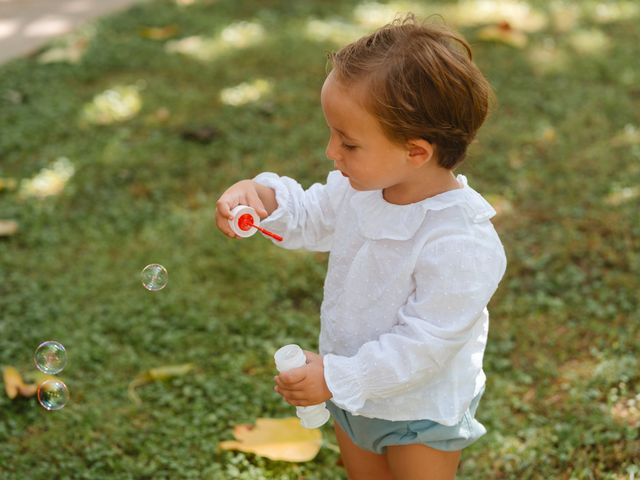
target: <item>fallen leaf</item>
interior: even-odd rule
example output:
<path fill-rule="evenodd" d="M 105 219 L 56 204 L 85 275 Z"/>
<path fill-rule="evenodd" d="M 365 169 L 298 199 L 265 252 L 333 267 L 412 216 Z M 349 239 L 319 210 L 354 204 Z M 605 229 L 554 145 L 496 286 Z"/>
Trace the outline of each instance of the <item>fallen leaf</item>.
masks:
<path fill-rule="evenodd" d="M 139 32 L 141 37 L 153 40 L 162 40 L 166 39 L 171 38 L 177 35 L 178 31 L 178 27 L 175 25 L 168 25 L 161 27 L 147 27 L 141 28 Z"/>
<path fill-rule="evenodd" d="M 3 368 L 3 379 L 5 387 L 5 391 L 9 399 L 14 399 L 16 396 L 31 397 L 37 392 L 38 384 L 26 384 L 19 372 L 15 367 L 7 366 Z"/>
<path fill-rule="evenodd" d="M 215 127 L 207 126 L 196 127 L 188 128 L 184 129 L 181 133 L 182 138 L 187 141 L 191 141 L 203 144 L 208 144 L 214 140 L 218 137 L 220 133 Z"/>
<path fill-rule="evenodd" d="M 236 450 L 259 455 L 274 460 L 279 460 L 291 462 L 303 462 L 312 460 L 317 454 L 322 444 L 322 433 L 317 429 L 307 429 L 301 426 L 299 418 L 293 417 L 280 419 L 258 418 L 255 425 L 237 425 L 234 429 L 235 441 L 225 441 L 220 443 L 219 448 L 226 450 Z"/>
<path fill-rule="evenodd" d="M 89 25 L 63 37 L 62 36 L 61 40 L 39 55 L 37 59 L 39 63 L 51 63 L 64 62 L 74 64 L 80 63 L 88 47 L 95 35 L 96 31 L 95 26 Z"/>
<path fill-rule="evenodd" d="M 485 27 L 480 30 L 477 35 L 480 40 L 497 42 L 521 49 L 525 47 L 528 41 L 527 37 L 523 32 L 515 30 L 507 21 L 503 21 L 499 24 Z"/>
<path fill-rule="evenodd" d="M 16 234 L 18 230 L 18 222 L 11 220 L 0 220 L 0 237 L 8 236 L 12 236 Z"/>
<path fill-rule="evenodd" d="M 128 387 L 128 396 L 137 404 L 143 403 L 135 391 L 136 388 L 142 385 L 171 378 L 185 375 L 195 368 L 194 364 L 189 363 L 185 364 L 164 366 L 150 369 L 137 375 Z"/>
<path fill-rule="evenodd" d="M 65 46 L 52 48 L 41 54 L 38 58 L 38 63 L 52 63 L 65 62 L 75 64 L 79 63 L 87 47 L 87 42 L 78 42 L 78 43 Z"/>
<path fill-rule="evenodd" d="M 460 0 L 450 7 L 442 6 L 447 9 L 441 12 L 445 18 L 457 25 L 469 27 L 498 22 L 502 20 L 506 20 L 520 31 L 531 32 L 539 32 L 548 25 L 548 18 L 546 13 L 533 7 L 530 2 L 519 0 Z"/>

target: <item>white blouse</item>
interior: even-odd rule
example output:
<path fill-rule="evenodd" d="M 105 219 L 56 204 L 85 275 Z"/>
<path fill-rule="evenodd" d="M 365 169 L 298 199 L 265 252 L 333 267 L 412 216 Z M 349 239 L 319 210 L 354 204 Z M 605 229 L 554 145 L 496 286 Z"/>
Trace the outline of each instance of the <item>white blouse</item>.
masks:
<path fill-rule="evenodd" d="M 398 205 L 385 202 L 381 191 L 355 191 L 339 171 L 329 173 L 326 184 L 315 184 L 305 191 L 295 180 L 272 173 L 261 173 L 253 180 L 275 191 L 278 208 L 262 222 L 265 228 L 284 236 L 284 242 L 273 242 L 285 248 L 330 252 L 321 313 L 320 353 L 323 357 L 325 379 L 335 404 L 355 415 L 392 420 L 429 419 L 445 425 L 454 425 L 460 421 L 474 396 L 482 390 L 486 379 L 482 366 L 489 321 L 486 306 L 505 272 L 506 259 L 503 247 L 490 220 L 496 212 L 483 197 L 470 187 L 462 174 L 456 177 L 463 188 L 445 192 L 413 204 Z"/>

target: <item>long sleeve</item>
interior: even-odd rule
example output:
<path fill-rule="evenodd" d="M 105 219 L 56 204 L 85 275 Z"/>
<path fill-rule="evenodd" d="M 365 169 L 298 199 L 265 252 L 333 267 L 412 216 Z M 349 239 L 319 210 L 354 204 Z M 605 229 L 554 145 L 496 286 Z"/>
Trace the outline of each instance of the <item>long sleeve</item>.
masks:
<path fill-rule="evenodd" d="M 265 219 L 261 223 L 264 227 L 284 237 L 284 241 L 276 243 L 280 246 L 289 249 L 297 249 L 302 248 L 314 251 L 329 251 L 332 243 L 336 219 L 337 208 L 344 197 L 349 188 L 348 182 L 339 172 L 335 171 L 328 175 L 326 184 L 316 183 L 306 190 L 297 182 L 289 177 L 281 176 L 268 172 L 262 173 L 255 177 L 254 181 L 275 190 L 278 207 Z"/>
<path fill-rule="evenodd" d="M 324 356 L 325 378 L 336 405 L 357 414 L 369 399 L 384 399 L 404 394 L 419 386 L 423 387 L 436 379 L 442 379 L 443 369 L 449 368 L 454 358 L 469 368 L 481 369 L 482 358 L 472 353 L 478 349 L 464 347 L 478 341 L 487 327 L 482 325 L 485 318 L 486 307 L 504 273 L 506 262 L 503 250 L 470 235 L 444 236 L 433 243 L 426 245 L 420 253 L 413 275 L 415 290 L 404 305 L 398 310 L 395 326 L 375 340 L 364 343 L 353 357 L 330 354 Z"/>

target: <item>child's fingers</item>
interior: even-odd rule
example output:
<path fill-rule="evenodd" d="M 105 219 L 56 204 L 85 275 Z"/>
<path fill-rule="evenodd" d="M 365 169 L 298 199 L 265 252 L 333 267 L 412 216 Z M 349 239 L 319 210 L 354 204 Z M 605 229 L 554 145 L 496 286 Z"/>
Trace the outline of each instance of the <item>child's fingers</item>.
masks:
<path fill-rule="evenodd" d="M 233 214 L 232 216 L 231 211 L 236 205 L 232 205 L 230 201 L 224 198 L 223 195 L 216 203 L 216 211 L 223 217 L 229 219 L 233 219 Z"/>
<path fill-rule="evenodd" d="M 251 191 L 248 191 L 246 195 L 248 201 L 248 205 L 255 209 L 258 215 L 261 219 L 267 217 L 268 213 L 263 204 L 260 198 L 255 190 Z"/>
<path fill-rule="evenodd" d="M 234 217 L 230 213 L 231 211 L 229 207 L 227 202 L 222 202 L 220 199 L 216 204 L 216 212 L 215 219 L 216 225 L 223 233 L 231 238 L 236 238 L 237 236 L 233 231 L 229 223 L 229 219 Z"/>
<path fill-rule="evenodd" d="M 276 382 L 287 388 L 292 388 L 293 386 L 302 382 L 306 379 L 307 375 L 307 369 L 305 366 L 293 369 L 280 373 L 276 378 Z"/>
<path fill-rule="evenodd" d="M 284 400 L 293 405 L 295 403 L 301 402 L 307 400 L 307 393 L 302 390 L 290 390 L 282 389 L 281 387 L 275 386 L 274 391 L 284 398 Z"/>

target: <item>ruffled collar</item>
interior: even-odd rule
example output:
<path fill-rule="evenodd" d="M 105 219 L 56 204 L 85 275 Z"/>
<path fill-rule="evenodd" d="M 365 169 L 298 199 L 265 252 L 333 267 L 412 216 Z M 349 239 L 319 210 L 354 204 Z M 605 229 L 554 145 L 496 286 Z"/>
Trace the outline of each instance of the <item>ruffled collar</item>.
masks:
<path fill-rule="evenodd" d="M 387 202 L 383 197 L 382 190 L 364 191 L 358 191 L 351 196 L 350 204 L 355 212 L 360 232 L 366 237 L 375 240 L 383 239 L 406 240 L 413 237 L 422 224 L 428 211 L 441 210 L 456 205 L 460 205 L 474 223 L 480 223 L 493 217 L 496 213 L 489 203 L 479 194 L 469 186 L 465 175 L 457 175 L 457 179 L 463 188 L 447 191 L 415 203 L 404 205 L 398 205 Z"/>

